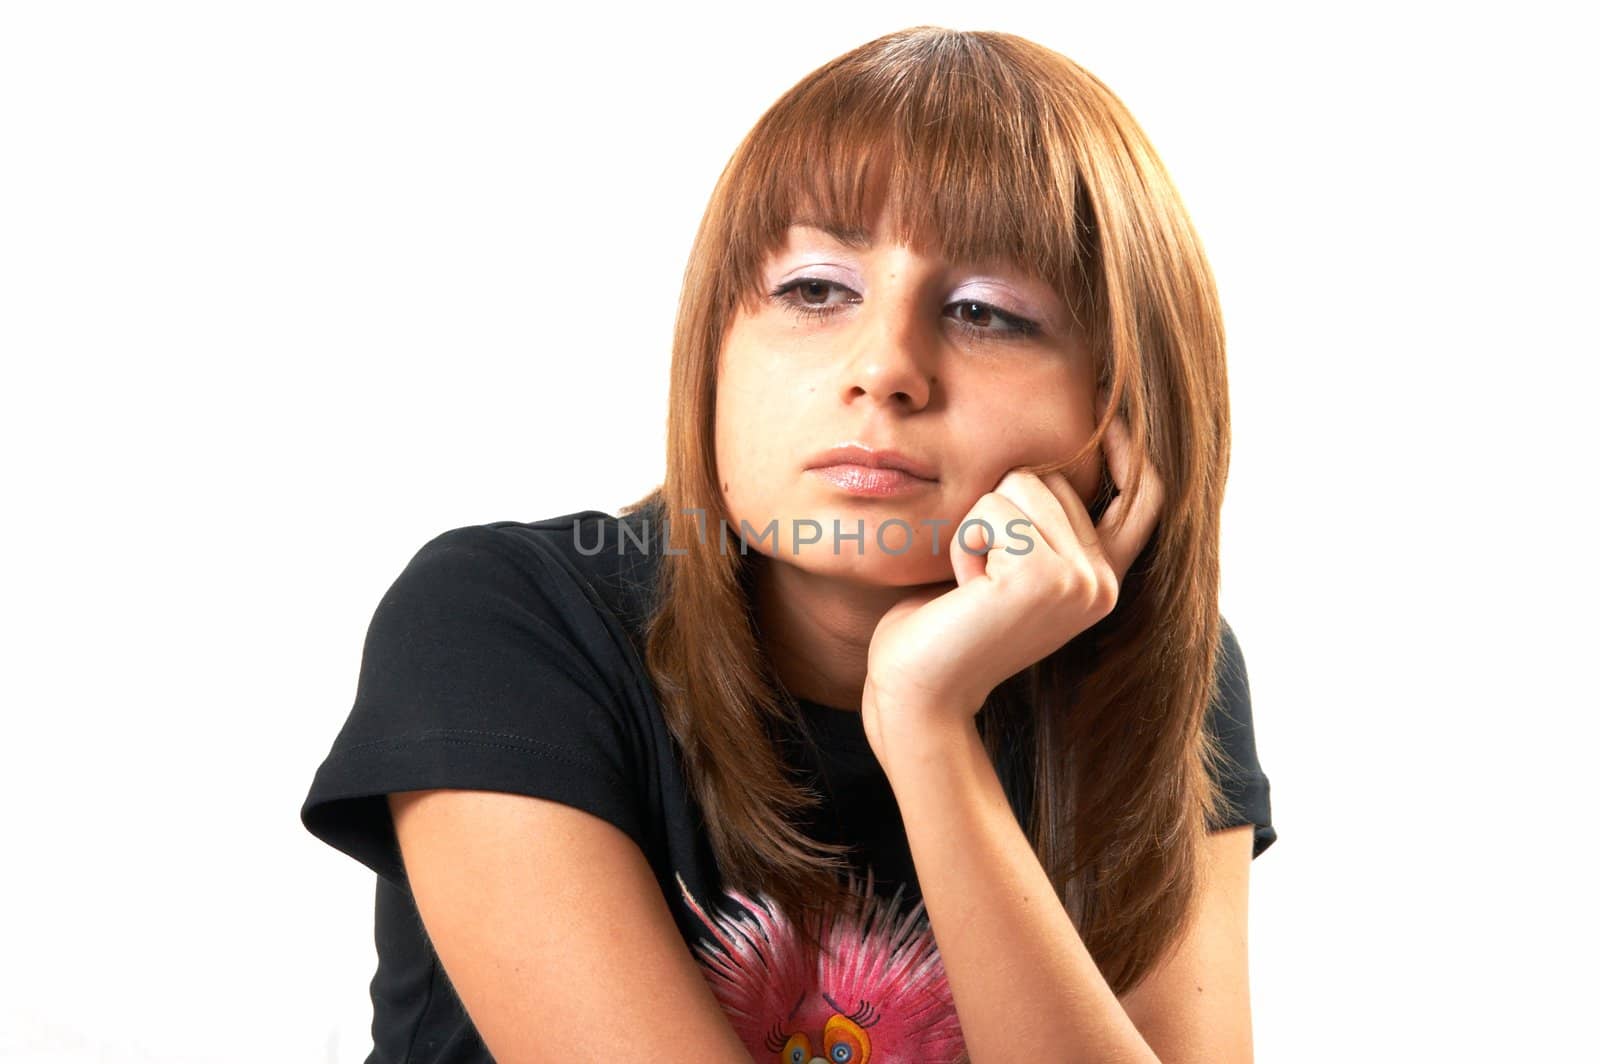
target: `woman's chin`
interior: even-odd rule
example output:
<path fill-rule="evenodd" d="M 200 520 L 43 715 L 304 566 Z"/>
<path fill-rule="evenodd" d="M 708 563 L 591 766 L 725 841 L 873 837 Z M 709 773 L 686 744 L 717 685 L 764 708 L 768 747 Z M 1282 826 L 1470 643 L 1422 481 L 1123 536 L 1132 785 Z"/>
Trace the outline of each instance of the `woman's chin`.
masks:
<path fill-rule="evenodd" d="M 878 550 L 871 543 L 859 554 L 849 545 L 834 554 L 830 543 L 801 546 L 799 555 L 784 554 L 781 560 L 811 574 L 873 587 L 906 587 L 954 581 L 954 573 L 948 556 L 896 554 Z"/>
<path fill-rule="evenodd" d="M 813 574 L 883 587 L 902 587 L 953 581 L 955 576 L 948 551 L 955 547 L 953 528 L 958 518 L 945 517 L 937 508 L 861 507 L 832 500 L 830 505 L 770 506 L 755 509 L 762 519 L 759 523 L 747 519 L 740 538 L 746 541 L 746 548 Z"/>

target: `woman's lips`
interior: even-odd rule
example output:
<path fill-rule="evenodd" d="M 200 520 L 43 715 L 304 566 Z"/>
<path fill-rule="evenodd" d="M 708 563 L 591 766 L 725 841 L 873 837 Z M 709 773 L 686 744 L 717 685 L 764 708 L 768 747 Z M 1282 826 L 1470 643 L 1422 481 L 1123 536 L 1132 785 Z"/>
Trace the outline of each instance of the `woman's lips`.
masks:
<path fill-rule="evenodd" d="M 902 470 L 853 464 L 812 467 L 809 472 L 815 473 L 851 495 L 879 497 L 907 494 L 933 486 L 936 481 L 915 476 Z"/>

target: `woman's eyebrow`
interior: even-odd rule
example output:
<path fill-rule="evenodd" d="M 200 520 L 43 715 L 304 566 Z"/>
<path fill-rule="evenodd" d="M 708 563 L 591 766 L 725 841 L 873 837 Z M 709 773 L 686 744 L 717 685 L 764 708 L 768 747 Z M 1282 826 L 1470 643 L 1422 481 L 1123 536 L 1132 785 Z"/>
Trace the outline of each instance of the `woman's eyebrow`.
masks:
<path fill-rule="evenodd" d="M 870 249 L 873 245 L 872 234 L 863 227 L 841 223 L 836 224 L 820 219 L 805 217 L 790 223 L 790 228 L 804 228 L 825 234 L 837 242 L 858 251 Z M 981 271 L 992 270 L 1002 274 L 1012 274 L 1018 272 L 1018 268 L 1011 262 L 1002 258 L 985 262 L 961 263 L 963 267 Z"/>
<path fill-rule="evenodd" d="M 808 228 L 825 233 L 836 241 L 855 250 L 864 250 L 870 247 L 872 243 L 871 235 L 864 227 L 831 223 L 823 220 L 806 218 L 792 222 L 790 228 Z"/>

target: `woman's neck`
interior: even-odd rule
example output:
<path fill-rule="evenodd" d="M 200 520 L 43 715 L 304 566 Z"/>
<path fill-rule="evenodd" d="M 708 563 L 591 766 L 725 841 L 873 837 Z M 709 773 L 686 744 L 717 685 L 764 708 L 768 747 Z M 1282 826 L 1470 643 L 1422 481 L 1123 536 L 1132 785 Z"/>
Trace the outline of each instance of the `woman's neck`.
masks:
<path fill-rule="evenodd" d="M 778 680 L 790 694 L 832 707 L 859 711 L 866 678 L 870 640 L 880 619 L 897 602 L 915 588 L 863 584 L 843 578 L 809 572 L 791 564 L 762 556 L 755 559 L 754 590 L 758 632 Z"/>

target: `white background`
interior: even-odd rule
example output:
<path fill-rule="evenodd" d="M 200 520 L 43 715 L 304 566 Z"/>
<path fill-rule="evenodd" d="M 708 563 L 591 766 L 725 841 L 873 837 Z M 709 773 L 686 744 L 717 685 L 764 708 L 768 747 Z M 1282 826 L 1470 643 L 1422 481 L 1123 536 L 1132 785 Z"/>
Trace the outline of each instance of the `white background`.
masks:
<path fill-rule="evenodd" d="M 1582 655 L 1594 643 L 1592 525 L 1596 177 L 1588 38 L 1552 6 L 1020 4 L 945 4 L 563 6 L 280 3 L 7 4 L 0 19 L 0 335 L 7 519 L 4 528 L 0 1059 L 36 1062 L 362 1062 L 369 1045 L 373 875 L 303 831 L 298 806 L 352 699 L 364 629 L 381 594 L 422 542 L 451 526 L 619 507 L 659 482 L 671 327 L 683 264 L 714 181 L 740 137 L 781 91 L 822 62 L 881 33 L 919 23 L 1019 32 L 1084 63 L 1129 104 L 1175 176 L 1219 278 L 1229 335 L 1235 452 L 1225 513 L 1223 608 L 1245 647 L 1279 842 L 1252 867 L 1251 961 L 1258 1061 L 1564 1060 L 1592 1050 L 1595 926 L 1589 879 L 1596 696 Z"/>

